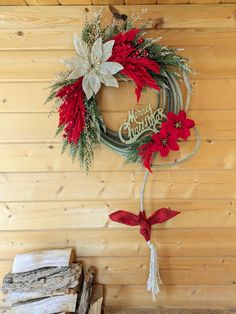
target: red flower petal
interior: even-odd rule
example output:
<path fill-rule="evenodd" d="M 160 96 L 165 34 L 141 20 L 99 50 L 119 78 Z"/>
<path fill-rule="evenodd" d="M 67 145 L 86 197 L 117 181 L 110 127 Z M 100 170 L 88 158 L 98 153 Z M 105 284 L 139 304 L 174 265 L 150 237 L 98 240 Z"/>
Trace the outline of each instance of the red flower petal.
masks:
<path fill-rule="evenodd" d="M 168 120 L 171 120 L 176 121 L 176 115 L 172 112 L 168 112 L 167 115 Z"/>
<path fill-rule="evenodd" d="M 178 115 L 177 118 L 181 120 L 182 121 L 186 119 L 186 112 L 182 110 L 181 110 Z"/>
<path fill-rule="evenodd" d="M 195 126 L 195 122 L 194 121 L 190 119 L 186 119 L 184 122 L 184 124 L 188 129 L 189 127 L 189 129 L 194 127 Z"/>
<path fill-rule="evenodd" d="M 145 168 L 146 168 L 151 172 L 152 172 L 151 167 L 153 152 L 153 148 L 152 150 L 153 143 L 151 142 L 149 143 L 144 144 L 139 147 L 138 155 L 141 156 L 142 161 Z"/>
<path fill-rule="evenodd" d="M 188 140 L 186 139 L 190 136 L 190 132 L 188 128 L 184 127 L 182 128 L 180 128 L 179 131 L 179 137 L 183 139 L 184 140 Z"/>
<path fill-rule="evenodd" d="M 179 150 L 179 146 L 176 141 L 175 139 L 169 139 L 168 145 L 171 150 L 178 151 Z"/>
<path fill-rule="evenodd" d="M 161 157 L 166 157 L 169 153 L 169 148 L 166 144 L 166 146 L 163 146 L 161 150 L 160 148 L 160 153 Z"/>

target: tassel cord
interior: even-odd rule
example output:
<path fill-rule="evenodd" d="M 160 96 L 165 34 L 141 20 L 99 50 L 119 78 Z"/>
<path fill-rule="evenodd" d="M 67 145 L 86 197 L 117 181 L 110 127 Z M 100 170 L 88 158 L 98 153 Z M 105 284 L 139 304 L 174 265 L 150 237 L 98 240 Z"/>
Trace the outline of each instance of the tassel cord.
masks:
<path fill-rule="evenodd" d="M 157 295 L 158 295 L 160 291 L 159 284 L 163 283 L 161 281 L 159 270 L 159 266 L 157 254 L 154 244 L 149 241 L 147 241 L 147 245 L 149 246 L 150 252 L 150 258 L 149 275 L 147 283 L 147 290 L 151 292 L 153 300 L 156 301 Z"/>

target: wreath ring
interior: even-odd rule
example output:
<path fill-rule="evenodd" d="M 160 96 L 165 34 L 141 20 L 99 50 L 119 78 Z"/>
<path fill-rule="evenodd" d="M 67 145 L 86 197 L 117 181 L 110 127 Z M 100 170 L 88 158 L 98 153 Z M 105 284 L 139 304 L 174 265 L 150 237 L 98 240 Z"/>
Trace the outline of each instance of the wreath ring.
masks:
<path fill-rule="evenodd" d="M 189 106 L 191 94 L 192 91 L 190 81 L 187 73 L 183 70 L 182 76 L 185 86 L 187 93 L 186 98 L 184 103 L 181 89 L 180 88 L 179 83 L 173 75 L 166 73 L 166 87 L 163 88 L 162 93 L 163 98 L 161 103 L 161 95 L 157 93 L 157 108 L 164 108 L 166 112 L 172 112 L 176 114 L 181 110 L 187 111 Z M 126 158 L 129 154 L 130 144 L 126 144 L 121 141 L 118 133 L 106 127 L 106 131 L 101 130 L 101 139 L 102 143 L 115 152 Z M 174 166 L 183 162 L 191 158 L 198 150 L 200 146 L 200 136 L 198 131 L 196 127 L 193 128 L 196 141 L 196 143 L 192 151 L 187 155 L 182 158 L 169 163 L 152 163 L 152 167 L 161 167 Z"/>
<path fill-rule="evenodd" d="M 143 37 L 143 30 L 132 26 L 132 21 L 128 18 L 121 23 L 116 21 L 104 28 L 100 24 L 100 16 L 99 13 L 91 23 L 86 21 L 81 38 L 75 33 L 74 38 L 74 44 L 77 55 L 71 59 L 62 61 L 70 69 L 62 74 L 51 86 L 51 93 L 48 100 L 56 98 L 56 103 L 60 118 L 57 133 L 63 132 L 63 151 L 69 146 L 72 159 L 78 158 L 84 168 L 88 171 L 92 163 L 94 155 L 94 147 L 103 143 L 111 149 L 125 157 L 128 162 L 138 162 L 142 161 L 145 167 L 151 170 L 150 165 L 153 153 L 159 151 L 162 157 L 167 156 L 170 150 L 180 150 L 176 142 L 178 138 L 187 139 L 190 134 L 189 129 L 194 127 L 194 121 L 186 118 L 186 112 L 189 105 L 191 90 L 190 82 L 188 76 L 191 71 L 187 64 L 188 60 L 177 54 L 178 49 L 172 49 L 155 43 L 155 40 Z M 148 88 L 157 92 L 157 100 L 156 107 L 162 109 L 163 114 L 159 119 L 156 125 L 145 125 L 145 129 L 126 142 L 124 134 L 118 133 L 106 127 L 104 120 L 96 100 L 96 96 L 102 84 L 109 86 L 118 87 L 117 77 L 129 79 L 136 85 L 135 92 L 138 102 L 143 90 Z M 183 79 L 187 93 L 185 105 L 183 99 L 181 88 L 179 82 L 179 78 Z M 168 130 L 162 130 L 162 124 L 166 124 L 164 120 L 170 113 L 174 114 L 167 119 Z M 154 117 L 154 113 L 150 113 L 150 117 Z M 197 138 L 197 131 L 194 132 Z M 159 131 L 162 135 L 158 136 Z M 165 132 L 165 138 L 162 137 Z"/>

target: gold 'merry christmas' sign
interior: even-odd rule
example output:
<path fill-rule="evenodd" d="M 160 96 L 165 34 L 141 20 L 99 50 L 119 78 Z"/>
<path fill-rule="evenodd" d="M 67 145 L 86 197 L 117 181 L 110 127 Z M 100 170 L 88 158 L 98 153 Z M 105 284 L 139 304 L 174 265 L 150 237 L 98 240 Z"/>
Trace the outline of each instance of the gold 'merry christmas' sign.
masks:
<path fill-rule="evenodd" d="M 119 137 L 122 142 L 126 144 L 132 144 L 145 133 L 149 131 L 153 131 L 154 133 L 158 132 L 158 128 L 159 129 L 164 118 L 166 118 L 162 108 L 158 108 L 155 112 L 152 108 L 150 104 L 144 108 L 135 110 L 133 107 L 128 113 L 128 117 L 120 127 L 119 130 Z"/>

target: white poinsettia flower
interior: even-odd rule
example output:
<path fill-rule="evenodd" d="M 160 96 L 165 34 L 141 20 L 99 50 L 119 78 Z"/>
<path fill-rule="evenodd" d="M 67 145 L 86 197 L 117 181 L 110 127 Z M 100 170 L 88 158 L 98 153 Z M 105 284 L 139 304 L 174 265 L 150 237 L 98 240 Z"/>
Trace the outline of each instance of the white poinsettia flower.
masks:
<path fill-rule="evenodd" d="M 68 77 L 70 79 L 77 79 L 83 76 L 82 86 L 87 98 L 90 99 L 93 95 L 98 93 L 102 83 L 107 86 L 118 87 L 118 81 L 113 75 L 117 73 L 123 69 L 122 65 L 116 62 L 110 62 L 106 61 L 111 57 L 114 43 L 114 40 L 110 40 L 103 45 L 101 37 L 96 40 L 91 48 L 76 34 L 74 34 L 74 44 L 77 56 L 69 60 L 64 60 L 63 63 L 72 71 Z"/>

